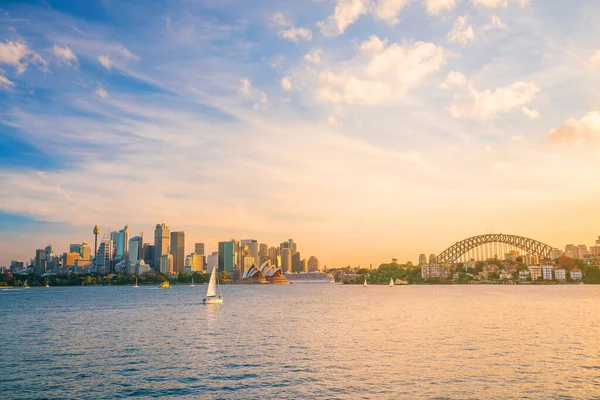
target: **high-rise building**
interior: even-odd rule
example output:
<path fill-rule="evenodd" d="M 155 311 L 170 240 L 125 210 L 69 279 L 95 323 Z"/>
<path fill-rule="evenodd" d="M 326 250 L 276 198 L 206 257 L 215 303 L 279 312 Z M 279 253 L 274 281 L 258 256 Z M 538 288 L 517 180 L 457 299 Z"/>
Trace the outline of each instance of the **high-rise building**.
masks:
<path fill-rule="evenodd" d="M 235 253 L 234 249 L 235 241 L 229 241 L 227 242 L 219 242 L 218 247 L 218 271 L 222 272 L 226 271 L 231 274 L 235 267 Z"/>
<path fill-rule="evenodd" d="M 46 256 L 46 261 L 49 261 L 52 256 L 54 255 L 53 250 L 53 248 L 50 242 L 45 248 Z"/>
<path fill-rule="evenodd" d="M 302 259 L 301 262 L 301 272 L 308 272 L 308 261 L 306 259 Z"/>
<path fill-rule="evenodd" d="M 572 244 L 568 244 L 565 248 L 565 255 L 573 259 L 578 259 L 583 258 L 580 254 L 579 255 L 580 251 L 579 247 Z"/>
<path fill-rule="evenodd" d="M 200 255 L 195 253 L 191 253 L 187 258 L 187 265 L 189 268 L 190 272 L 196 272 L 203 271 L 204 269 L 205 259 L 204 255 Z"/>
<path fill-rule="evenodd" d="M 162 254 L 170 254 L 170 229 L 168 225 L 163 223 L 164 224 L 157 224 L 155 230 L 154 253 L 154 260 L 152 266 L 156 271 L 160 271 L 160 262 Z"/>
<path fill-rule="evenodd" d="M 297 273 L 302 272 L 301 255 L 299 252 L 296 252 L 296 253 L 292 255 L 292 272 Z"/>
<path fill-rule="evenodd" d="M 201 255 L 204 256 L 205 254 L 205 248 L 204 243 L 195 243 L 195 249 L 194 253 L 197 255 Z"/>
<path fill-rule="evenodd" d="M 144 243 L 143 246 L 143 251 L 142 249 L 144 263 L 153 267 L 154 257 L 154 245 L 152 245 L 148 243 Z"/>
<path fill-rule="evenodd" d="M 422 265 L 427 263 L 427 256 L 424 254 L 420 254 L 419 257 L 419 265 Z"/>
<path fill-rule="evenodd" d="M 173 256 L 169 254 L 162 254 L 160 258 L 160 271 L 161 273 L 169 275 L 173 273 Z"/>
<path fill-rule="evenodd" d="M 185 243 L 185 235 L 183 231 L 177 231 L 175 232 L 171 232 L 170 254 L 173 256 L 173 269 L 174 273 L 178 274 L 184 272 L 185 253 L 184 241 Z"/>
<path fill-rule="evenodd" d="M 83 242 L 80 246 L 80 253 L 81 259 L 87 261 L 91 261 L 91 250 L 90 246 L 87 242 Z"/>
<path fill-rule="evenodd" d="M 81 259 L 80 253 L 78 252 L 70 252 L 68 253 L 64 253 L 63 256 L 63 269 L 66 270 L 72 269 L 76 264 L 77 261 Z"/>
<path fill-rule="evenodd" d="M 248 249 L 248 255 L 252 257 L 253 257 L 253 259 L 254 263 L 258 264 L 260 260 L 259 253 L 259 245 L 257 241 L 258 240 L 251 239 L 247 239 L 245 240 L 241 240 L 240 243 L 240 247 L 242 248 L 247 247 Z M 261 265 L 257 265 L 258 268 Z"/>
<path fill-rule="evenodd" d="M 82 254 L 81 253 L 81 244 L 70 244 L 69 247 L 69 252 L 72 253 L 74 252 Z"/>
<path fill-rule="evenodd" d="M 587 246 L 585 245 L 579 245 L 578 247 L 579 251 L 579 255 L 581 259 L 583 259 L 589 256 L 589 252 Z"/>
<path fill-rule="evenodd" d="M 45 249 L 37 249 L 36 252 L 34 267 L 34 273 L 37 275 L 41 275 L 45 273 L 47 268 L 47 254 Z"/>
<path fill-rule="evenodd" d="M 24 269 L 24 262 L 19 260 L 11 260 L 10 268 L 10 272 L 12 273 L 16 273 Z"/>
<path fill-rule="evenodd" d="M 272 265 L 276 265 L 277 267 L 281 267 L 280 259 L 279 257 L 280 255 L 280 251 L 279 247 L 277 247 L 273 246 L 269 248 L 268 255 Z"/>
<path fill-rule="evenodd" d="M 113 272 L 113 243 L 110 239 L 111 235 L 108 233 L 106 233 L 103 238 L 98 248 L 95 260 L 96 271 L 100 273 L 108 273 Z"/>
<path fill-rule="evenodd" d="M 281 251 L 281 264 L 282 272 L 292 272 L 292 250 L 289 248 L 282 248 Z"/>
<path fill-rule="evenodd" d="M 320 271 L 320 264 L 319 260 L 315 256 L 311 256 L 308 260 L 307 266 L 309 271 Z"/>
<path fill-rule="evenodd" d="M 140 236 L 135 236 L 130 239 L 128 245 L 128 259 L 127 261 L 128 265 L 132 265 L 135 266 L 138 262 L 143 259 L 143 238 Z"/>
<path fill-rule="evenodd" d="M 245 273 L 249 271 L 252 266 L 255 265 L 256 269 L 257 268 L 261 266 L 257 266 L 253 257 L 249 255 L 244 255 L 242 259 L 242 263 L 240 266 L 240 278 L 244 276 Z"/>
<path fill-rule="evenodd" d="M 435 254 L 430 254 L 429 257 L 429 263 L 432 264 L 436 262 L 436 258 Z"/>
<path fill-rule="evenodd" d="M 219 253 L 217 252 L 213 252 L 213 253 L 207 256 L 206 259 L 206 270 L 209 274 L 210 273 L 212 272 L 213 268 L 218 268 L 219 260 Z"/>
<path fill-rule="evenodd" d="M 280 246 L 280 250 L 282 250 L 286 248 L 291 250 L 292 255 L 296 254 L 297 250 L 297 246 L 296 243 L 294 243 L 293 239 L 288 239 L 290 240 L 281 243 Z"/>
<path fill-rule="evenodd" d="M 128 248 L 130 235 L 130 231 L 127 225 L 122 230 L 118 231 L 116 237 L 117 237 L 115 245 L 116 257 L 117 260 L 126 260 L 127 258 Z"/>

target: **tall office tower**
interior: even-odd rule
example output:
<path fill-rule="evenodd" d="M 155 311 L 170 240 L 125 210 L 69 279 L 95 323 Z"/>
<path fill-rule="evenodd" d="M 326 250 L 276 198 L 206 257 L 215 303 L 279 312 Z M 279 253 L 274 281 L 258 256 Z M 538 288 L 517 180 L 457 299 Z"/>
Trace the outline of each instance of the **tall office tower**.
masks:
<path fill-rule="evenodd" d="M 129 240 L 128 247 L 128 257 L 127 261 L 128 265 L 136 265 L 139 261 L 143 259 L 143 238 L 140 236 L 135 236 Z"/>
<path fill-rule="evenodd" d="M 83 242 L 80 246 L 80 255 L 82 259 L 83 260 L 91 260 L 91 250 L 90 246 L 87 242 Z"/>
<path fill-rule="evenodd" d="M 280 264 L 280 262 L 278 265 L 278 258 L 280 254 L 280 249 L 277 247 L 274 246 L 270 247 L 268 252 L 269 260 L 270 258 L 272 264 L 277 266 L 278 267 L 282 266 Z"/>
<path fill-rule="evenodd" d="M 217 252 L 212 252 L 212 254 L 208 255 L 206 258 L 206 271 L 207 273 L 211 273 L 213 269 L 214 268 L 218 268 L 219 260 L 219 253 Z"/>
<path fill-rule="evenodd" d="M 301 257 L 300 253 L 298 252 L 292 255 L 292 272 L 296 273 L 301 272 L 302 272 Z"/>
<path fill-rule="evenodd" d="M 171 232 L 171 236 L 170 253 L 173 257 L 173 269 L 174 273 L 178 274 L 184 272 L 185 255 L 185 235 L 183 231 L 179 231 L 175 232 Z"/>
<path fill-rule="evenodd" d="M 240 245 L 240 247 L 244 247 L 247 246 L 248 248 L 248 254 L 252 257 L 253 257 L 255 263 L 258 264 L 260 260 L 259 255 L 259 245 L 257 241 L 258 240 L 249 239 L 245 239 L 247 240 L 241 240 Z M 261 265 L 257 265 L 258 268 Z"/>
<path fill-rule="evenodd" d="M 127 225 L 122 230 L 118 231 L 117 236 L 116 245 L 115 243 L 116 249 L 116 259 L 121 260 L 127 260 L 128 247 L 130 236 L 130 231 Z"/>
<path fill-rule="evenodd" d="M 49 261 L 52 256 L 54 255 L 53 250 L 53 248 L 50 242 L 45 248 L 46 256 L 46 261 Z"/>
<path fill-rule="evenodd" d="M 244 255 L 242 260 L 242 264 L 240 266 L 240 278 L 243 278 L 244 274 L 248 272 L 250 268 L 254 265 L 258 269 L 259 265 L 257 267 L 255 260 L 252 256 L 248 255 Z"/>
<path fill-rule="evenodd" d="M 281 250 L 281 264 L 282 272 L 292 272 L 292 250 L 288 248 L 284 248 L 282 249 Z"/>
<path fill-rule="evenodd" d="M 419 259 L 419 265 L 427 264 L 427 258 L 425 254 L 420 254 Z"/>
<path fill-rule="evenodd" d="M 81 254 L 81 244 L 70 244 L 69 247 L 69 252 L 72 253 L 76 252 Z"/>
<path fill-rule="evenodd" d="M 231 275 L 235 267 L 235 250 L 234 252 L 235 241 L 230 241 L 226 242 L 218 242 L 218 271 L 221 272 L 227 271 Z"/>
<path fill-rule="evenodd" d="M 96 271 L 99 273 L 108 273 L 112 272 L 113 256 L 113 243 L 110 239 L 110 234 L 106 233 L 103 238 L 100 244 L 96 255 L 95 260 Z"/>
<path fill-rule="evenodd" d="M 269 248 L 268 244 L 264 244 L 264 243 L 259 245 L 259 251 L 258 255 L 261 260 L 264 258 L 270 257 L 269 256 Z"/>
<path fill-rule="evenodd" d="M 588 249 L 586 245 L 581 245 L 577 246 L 579 250 L 579 255 L 581 259 L 587 258 L 585 257 L 589 255 L 589 253 Z"/>
<path fill-rule="evenodd" d="M 311 256 L 308 261 L 307 264 L 308 270 L 311 271 L 320 271 L 320 261 L 315 256 Z"/>
<path fill-rule="evenodd" d="M 144 243 L 142 253 L 143 251 L 143 259 L 145 263 L 145 264 L 150 265 L 153 269 L 154 267 L 153 263 L 154 261 L 154 245 L 150 245 L 149 243 Z"/>
<path fill-rule="evenodd" d="M 280 246 L 280 250 L 282 250 L 285 248 L 290 249 L 292 253 L 292 255 L 297 253 L 297 247 L 296 243 L 294 243 L 293 239 L 288 239 L 290 240 L 281 243 Z"/>
<path fill-rule="evenodd" d="M 565 248 L 565 255 L 573 259 L 577 259 L 581 258 L 579 252 L 579 247 L 572 244 L 568 244 Z"/>
<path fill-rule="evenodd" d="M 194 253 L 197 255 L 201 255 L 204 256 L 205 254 L 205 248 L 204 243 L 195 243 L 195 249 Z"/>
<path fill-rule="evenodd" d="M 75 267 L 77 261 L 81 259 L 80 253 L 76 252 L 71 252 L 69 253 L 64 253 L 63 256 L 63 269 L 66 270 L 73 269 L 71 268 Z"/>
<path fill-rule="evenodd" d="M 200 255 L 195 253 L 193 253 L 188 256 L 188 266 L 190 267 L 190 271 L 192 272 L 196 272 L 203 271 L 204 269 L 205 258 L 204 255 Z"/>
<path fill-rule="evenodd" d="M 47 254 L 45 249 L 37 249 L 36 252 L 35 260 L 34 265 L 34 271 L 35 275 L 41 275 L 46 272 L 47 266 Z"/>
<path fill-rule="evenodd" d="M 155 271 L 160 271 L 160 263 L 161 255 L 166 254 L 170 254 L 170 229 L 167 224 L 157 224 L 155 229 L 154 252 L 154 260 L 152 266 Z"/>
<path fill-rule="evenodd" d="M 308 272 L 309 270 L 308 265 L 308 261 L 306 259 L 302 259 L 301 262 L 301 272 Z"/>
<path fill-rule="evenodd" d="M 434 254 L 430 254 L 429 257 L 429 263 L 431 264 L 435 264 L 436 260 L 436 255 Z"/>
<path fill-rule="evenodd" d="M 173 256 L 169 254 L 162 254 L 160 258 L 160 272 L 164 274 L 170 275 L 174 272 L 173 267 Z"/>

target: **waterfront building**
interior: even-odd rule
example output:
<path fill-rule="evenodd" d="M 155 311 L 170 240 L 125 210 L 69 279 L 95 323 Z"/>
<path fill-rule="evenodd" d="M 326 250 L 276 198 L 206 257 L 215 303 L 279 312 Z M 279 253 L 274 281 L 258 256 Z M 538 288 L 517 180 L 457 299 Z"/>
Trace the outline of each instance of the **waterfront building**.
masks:
<path fill-rule="evenodd" d="M 530 254 L 529 254 L 522 256 L 523 263 L 528 266 L 540 265 L 539 264 L 539 256 Z"/>
<path fill-rule="evenodd" d="M 580 256 L 580 251 L 579 247 L 572 244 L 568 244 L 565 248 L 565 255 L 573 259 L 580 259 L 584 257 Z"/>
<path fill-rule="evenodd" d="M 41 275 L 46 272 L 47 268 L 47 261 L 48 263 L 46 249 L 37 249 L 36 252 L 34 266 L 34 273 L 37 275 Z"/>
<path fill-rule="evenodd" d="M 154 245 L 152 245 L 148 243 L 144 243 L 143 245 L 142 254 L 143 252 L 143 257 L 142 257 L 146 265 L 151 265 L 149 266 L 153 267 L 152 263 L 154 262 Z"/>
<path fill-rule="evenodd" d="M 578 281 L 582 280 L 583 276 L 582 275 L 582 271 L 577 268 L 573 268 L 570 272 L 570 276 L 572 280 Z"/>
<path fill-rule="evenodd" d="M 203 256 L 205 255 L 205 248 L 204 243 L 195 243 L 194 249 L 194 253 L 198 255 Z"/>
<path fill-rule="evenodd" d="M 558 268 L 554 270 L 554 275 L 556 280 L 563 281 L 567 280 L 566 279 L 566 270 L 562 268 Z"/>
<path fill-rule="evenodd" d="M 257 262 L 256 264 L 254 257 L 253 257 L 249 255 L 244 255 L 242 258 L 242 263 L 240 266 L 240 276 L 243 277 L 253 266 L 256 267 Z"/>
<path fill-rule="evenodd" d="M 135 266 L 139 261 L 143 259 L 143 238 L 140 236 L 135 236 L 129 240 L 128 247 L 128 259 L 127 261 L 128 265 Z"/>
<path fill-rule="evenodd" d="M 135 274 L 140 275 L 146 274 L 151 272 L 153 270 L 152 269 L 148 263 L 147 265 L 143 259 L 139 260 L 135 267 Z"/>
<path fill-rule="evenodd" d="M 162 254 L 160 258 L 160 272 L 164 274 L 173 274 L 173 256 L 170 254 Z"/>
<path fill-rule="evenodd" d="M 293 239 L 289 239 L 286 241 L 281 243 L 280 246 L 280 251 L 281 253 L 283 249 L 289 249 L 291 250 L 291 254 L 294 255 L 297 251 L 297 245 L 298 244 L 294 243 Z"/>
<path fill-rule="evenodd" d="M 246 248 L 247 246 L 248 254 L 253 258 L 256 263 L 258 263 L 260 259 L 259 252 L 259 245 L 257 241 L 258 240 L 250 239 L 240 240 L 240 248 Z M 245 256 L 244 255 L 242 250 L 242 252 L 241 257 Z M 239 265 L 243 264 L 243 259 L 242 258 L 242 263 Z"/>
<path fill-rule="evenodd" d="M 552 249 L 550 252 L 550 258 L 551 260 L 555 260 L 559 258 L 564 255 L 564 252 L 558 249 Z"/>
<path fill-rule="evenodd" d="M 542 276 L 543 280 L 553 280 L 553 266 L 549 266 L 543 265 L 545 266 L 540 266 L 540 267 L 542 271 Z"/>
<path fill-rule="evenodd" d="M 310 257 L 308 260 L 308 264 L 307 266 L 309 271 L 319 271 L 321 270 L 320 265 L 320 261 L 314 256 L 310 256 Z"/>
<path fill-rule="evenodd" d="M 127 225 L 121 230 L 116 233 L 116 240 L 114 243 L 116 256 L 116 260 L 126 260 L 127 258 L 128 248 L 130 235 L 130 231 Z"/>
<path fill-rule="evenodd" d="M 297 251 L 296 253 L 292 255 L 292 267 L 291 272 L 297 273 L 302 272 L 301 258 L 301 254 Z"/>
<path fill-rule="evenodd" d="M 283 273 L 290 272 L 292 272 L 292 251 L 291 249 L 286 247 L 281 249 L 281 269 Z"/>
<path fill-rule="evenodd" d="M 450 266 L 445 264 L 433 264 L 425 264 L 421 266 L 421 277 L 425 280 L 431 278 L 435 278 L 443 280 L 448 279 L 450 271 Z"/>
<path fill-rule="evenodd" d="M 167 224 L 161 223 L 163 224 L 157 224 L 155 230 L 154 250 L 153 254 L 154 260 L 152 266 L 156 271 L 160 271 L 160 259 L 163 254 L 170 254 L 170 229 Z"/>
<path fill-rule="evenodd" d="M 595 245 L 591 246 L 590 247 L 590 255 L 594 257 L 600 256 L 600 243 L 599 245 L 597 240 Z"/>
<path fill-rule="evenodd" d="M 420 254 L 419 256 L 419 260 L 418 264 L 421 265 L 426 264 L 427 262 L 427 258 L 426 254 Z"/>
<path fill-rule="evenodd" d="M 519 281 L 526 281 L 530 276 L 530 275 L 529 271 L 519 271 Z"/>
<path fill-rule="evenodd" d="M 19 272 L 24 269 L 24 262 L 19 260 L 11 260 L 10 268 L 10 272 L 14 274 L 15 273 Z"/>
<path fill-rule="evenodd" d="M 226 271 L 230 274 L 232 274 L 235 268 L 235 241 L 231 240 L 233 241 L 221 242 L 218 243 L 218 272 L 224 272 Z"/>
<path fill-rule="evenodd" d="M 536 266 L 529 266 L 528 269 L 530 276 L 533 281 L 535 281 L 542 277 L 542 270 L 540 267 Z"/>
<path fill-rule="evenodd" d="M 268 258 L 269 256 L 269 248 L 268 244 L 262 243 L 259 246 L 259 250 L 258 254 L 261 259 L 264 258 Z"/>
<path fill-rule="evenodd" d="M 207 273 L 211 273 L 213 269 L 214 268 L 218 268 L 219 258 L 219 253 L 217 252 L 212 252 L 212 254 L 208 255 L 206 258 L 206 271 Z"/>
<path fill-rule="evenodd" d="M 308 265 L 308 261 L 306 259 L 302 259 L 301 262 L 301 272 L 309 272 Z"/>
<path fill-rule="evenodd" d="M 589 256 L 589 252 L 587 246 L 585 245 L 579 245 L 578 247 L 577 245 L 579 252 L 579 256 L 582 260 L 583 259 Z"/>
<path fill-rule="evenodd" d="M 80 253 L 81 259 L 87 261 L 91 262 L 91 257 L 92 259 L 91 253 L 91 248 L 90 246 L 87 242 L 83 242 L 80 246 Z"/>
<path fill-rule="evenodd" d="M 101 242 L 97 250 L 97 254 L 94 260 L 95 260 L 96 271 L 100 273 L 108 273 L 112 272 L 113 248 L 113 243 L 110 239 L 110 233 L 105 233 Z"/>
<path fill-rule="evenodd" d="M 177 231 L 171 232 L 170 239 L 170 253 L 173 257 L 173 269 L 174 273 L 178 274 L 184 272 L 185 253 L 185 248 L 184 244 L 185 240 L 185 235 L 183 231 Z"/>
<path fill-rule="evenodd" d="M 275 266 L 281 267 L 280 257 L 280 248 L 275 246 L 273 246 L 269 248 L 268 253 L 269 258 L 272 264 L 277 265 Z"/>
<path fill-rule="evenodd" d="M 505 260 L 516 262 L 517 258 L 520 256 L 519 252 L 515 250 L 512 250 L 506 253 L 505 254 Z"/>
<path fill-rule="evenodd" d="M 63 253 L 63 269 L 66 270 L 73 268 L 76 264 L 77 261 L 81 259 L 79 252 L 71 252 L 67 253 Z"/>
<path fill-rule="evenodd" d="M 430 254 L 429 257 L 429 264 L 435 264 L 436 260 L 436 258 L 435 254 Z"/>
<path fill-rule="evenodd" d="M 195 253 L 192 253 L 186 257 L 186 267 L 188 267 L 190 273 L 191 272 L 196 272 L 203 271 L 204 269 L 205 259 L 204 255 L 200 255 Z"/>

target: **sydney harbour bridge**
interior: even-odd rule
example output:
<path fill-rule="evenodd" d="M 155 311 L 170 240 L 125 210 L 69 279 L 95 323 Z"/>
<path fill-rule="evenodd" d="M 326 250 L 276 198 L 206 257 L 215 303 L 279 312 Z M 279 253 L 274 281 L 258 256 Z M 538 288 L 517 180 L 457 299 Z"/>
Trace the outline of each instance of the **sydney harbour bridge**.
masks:
<path fill-rule="evenodd" d="M 471 237 L 456 243 L 445 250 L 435 257 L 435 262 L 440 263 L 452 263 L 471 260 L 485 260 L 493 258 L 504 259 L 506 254 L 516 250 L 521 255 L 530 255 L 539 257 L 540 260 L 546 260 L 553 259 L 558 250 L 555 248 L 536 240 L 524 237 L 513 235 L 499 233 L 497 234 L 488 234 Z"/>

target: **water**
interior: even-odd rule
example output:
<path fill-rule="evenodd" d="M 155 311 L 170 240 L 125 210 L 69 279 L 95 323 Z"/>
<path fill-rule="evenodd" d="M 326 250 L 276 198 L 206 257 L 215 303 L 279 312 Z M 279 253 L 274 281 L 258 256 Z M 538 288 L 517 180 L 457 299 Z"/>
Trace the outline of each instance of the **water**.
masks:
<path fill-rule="evenodd" d="M 581 285 L 539 286 L 378 286 L 296 285 L 224 286 L 225 305 L 203 306 L 200 301 L 207 286 L 174 286 L 170 291 L 145 287 L 90 287 L 38 288 L 0 291 L 0 315 L 2 338 L 0 395 L 2 399 L 167 398 L 211 399 L 320 398 L 376 399 L 420 398 L 459 399 L 492 398 L 524 398 L 539 399 L 600 398 L 600 286 Z"/>

